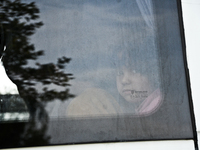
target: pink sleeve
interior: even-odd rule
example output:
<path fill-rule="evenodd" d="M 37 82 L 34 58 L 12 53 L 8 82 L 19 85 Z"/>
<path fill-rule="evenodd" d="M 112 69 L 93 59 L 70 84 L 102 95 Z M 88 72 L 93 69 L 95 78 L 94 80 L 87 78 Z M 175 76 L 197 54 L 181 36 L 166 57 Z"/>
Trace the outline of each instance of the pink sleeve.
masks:
<path fill-rule="evenodd" d="M 148 115 L 154 112 L 158 107 L 159 106 L 160 106 L 162 99 L 162 95 L 160 91 L 160 89 L 158 89 L 154 91 L 151 95 L 147 97 L 144 101 L 137 109 L 138 114 L 141 115 Z"/>

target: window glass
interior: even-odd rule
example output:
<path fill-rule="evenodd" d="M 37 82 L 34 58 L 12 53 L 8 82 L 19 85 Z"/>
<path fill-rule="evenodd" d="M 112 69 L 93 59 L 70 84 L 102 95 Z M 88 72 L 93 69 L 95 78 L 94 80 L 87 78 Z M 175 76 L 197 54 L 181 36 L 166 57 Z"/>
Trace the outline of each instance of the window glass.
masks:
<path fill-rule="evenodd" d="M 2 134 L 4 147 L 60 144 L 119 141 L 170 139 L 193 139 L 193 129 L 191 117 L 190 102 L 185 72 L 184 54 L 182 50 L 182 45 L 177 4 L 176 0 L 165 1 L 153 0 L 111 0 L 107 1 L 101 0 L 77 0 L 67 1 L 61 0 L 57 1 L 49 0 L 27 0 L 17 1 L 7 0 L 1 3 L 1 60 L 4 68 L 5 80 L 9 80 L 16 86 L 14 93 L 12 89 L 5 91 L 5 87 L 0 89 L 0 118 L 2 129 L 12 128 L 9 133 Z M 16 136 L 12 137 L 13 145 L 9 145 L 6 141 L 14 132 L 16 132 Z"/>

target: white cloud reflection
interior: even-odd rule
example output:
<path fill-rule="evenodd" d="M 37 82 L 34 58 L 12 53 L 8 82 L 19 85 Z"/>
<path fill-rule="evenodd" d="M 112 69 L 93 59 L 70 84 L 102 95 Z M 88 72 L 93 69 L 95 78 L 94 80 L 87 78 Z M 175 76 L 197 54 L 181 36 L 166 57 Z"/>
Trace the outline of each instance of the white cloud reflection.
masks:
<path fill-rule="evenodd" d="M 1 73 L 0 82 L 0 94 L 18 94 L 18 91 L 16 86 L 8 77 L 3 66 L 1 62 L 0 63 L 0 75 Z"/>
<path fill-rule="evenodd" d="M 76 78 L 73 82 L 81 82 L 80 85 L 89 84 L 91 86 L 96 84 L 96 77 L 101 81 L 100 77 L 106 76 L 107 72 L 106 71 L 113 68 L 109 66 L 114 52 L 119 46 L 124 44 L 127 45 L 127 41 L 132 45 L 131 41 L 138 42 L 136 41 L 141 41 L 141 30 L 144 28 L 148 30 L 143 18 L 139 15 L 140 14 L 135 2 L 125 1 L 120 2 L 116 1 L 108 1 L 88 0 L 81 3 L 75 0 L 76 1 L 64 1 L 61 6 L 60 3 L 53 1 L 48 1 L 48 3 L 42 1 L 37 3 L 41 12 L 41 19 L 44 23 L 44 26 L 33 36 L 32 40 L 36 47 L 36 49 L 41 49 L 45 51 L 45 56 L 38 60 L 44 62 L 55 61 L 59 57 L 64 56 L 72 58 L 71 62 L 67 65 L 66 71 L 72 73 Z M 100 75 L 96 76 L 99 72 L 103 73 Z M 93 84 L 91 79 L 94 79 Z M 86 77 L 89 81 L 86 81 Z M 79 86 L 77 90 L 81 87 Z"/>

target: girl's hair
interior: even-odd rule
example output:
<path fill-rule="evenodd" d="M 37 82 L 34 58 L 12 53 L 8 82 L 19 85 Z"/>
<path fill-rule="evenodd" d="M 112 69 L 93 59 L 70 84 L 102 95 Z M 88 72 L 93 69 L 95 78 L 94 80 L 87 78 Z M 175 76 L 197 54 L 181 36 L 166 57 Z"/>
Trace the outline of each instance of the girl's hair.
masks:
<path fill-rule="evenodd" d="M 137 72 L 147 77 L 151 83 L 155 88 L 158 88 L 160 83 L 159 70 L 159 61 L 157 55 L 157 50 L 155 46 L 154 47 L 152 42 L 151 44 L 149 40 L 148 42 L 148 38 L 143 38 L 142 41 L 138 42 L 141 44 L 139 46 L 138 43 L 135 45 L 131 43 L 130 45 L 123 47 L 123 45 L 118 48 L 114 51 L 114 64 L 116 69 L 120 68 L 123 66 L 124 66 Z"/>

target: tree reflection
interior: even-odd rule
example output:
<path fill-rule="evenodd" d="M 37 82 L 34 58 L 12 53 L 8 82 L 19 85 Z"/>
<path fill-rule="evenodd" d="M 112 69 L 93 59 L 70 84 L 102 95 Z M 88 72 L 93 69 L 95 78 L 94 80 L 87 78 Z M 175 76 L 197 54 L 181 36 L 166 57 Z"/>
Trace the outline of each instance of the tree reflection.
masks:
<path fill-rule="evenodd" d="M 11 81 L 16 84 L 20 95 L 26 103 L 28 110 L 30 114 L 30 122 L 24 126 L 24 132 L 20 135 L 17 143 L 16 138 L 14 143 L 18 144 L 22 145 L 44 145 L 48 143 L 50 137 L 45 135 L 46 129 L 47 129 L 48 115 L 44 107 L 46 103 L 54 100 L 59 99 L 62 101 L 74 96 L 69 92 L 69 80 L 73 79 L 73 75 L 69 73 L 64 72 L 65 65 L 70 62 L 71 59 L 66 57 L 58 58 L 57 63 L 50 63 L 42 64 L 37 62 L 38 57 L 44 55 L 44 51 L 42 50 L 37 51 L 34 46 L 34 44 L 30 43 L 30 38 L 36 31 L 39 28 L 44 24 L 40 21 L 38 21 L 39 17 L 39 10 L 34 2 L 29 3 L 25 3 L 20 0 L 0 0 L 0 23 L 1 29 L 0 40 L 1 44 L 0 48 L 0 58 L 1 58 L 7 74 Z M 42 84 L 42 91 L 38 91 L 35 84 Z M 11 136 L 12 132 L 6 132 L 1 136 L 7 137 Z M 35 66 L 28 65 L 30 60 L 35 61 Z M 12 143 L 9 139 L 8 144 Z M 7 142 L 4 139 L 3 142 Z M 7 48 L 4 50 L 5 46 Z M 51 85 L 51 88 L 48 87 Z"/>

